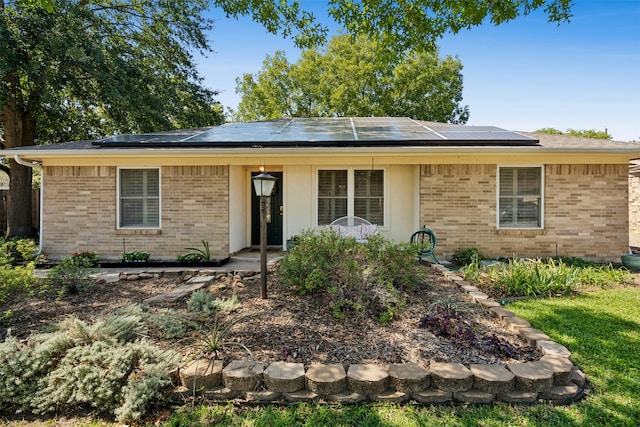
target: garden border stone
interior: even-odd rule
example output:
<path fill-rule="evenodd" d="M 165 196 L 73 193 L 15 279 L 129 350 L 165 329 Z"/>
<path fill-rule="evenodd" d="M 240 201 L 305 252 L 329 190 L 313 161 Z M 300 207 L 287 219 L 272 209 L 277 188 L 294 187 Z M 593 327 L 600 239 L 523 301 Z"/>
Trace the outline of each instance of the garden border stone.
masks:
<path fill-rule="evenodd" d="M 477 303 L 481 304 L 495 316 L 521 335 L 525 340 L 539 349 L 543 355 L 539 360 L 502 366 L 473 364 L 468 367 L 460 363 L 430 362 L 427 367 L 417 363 L 391 364 L 387 366 L 371 364 L 351 364 L 347 372 L 342 364 L 315 364 L 305 369 L 302 363 L 276 362 L 266 367 L 258 361 L 233 361 L 223 368 L 221 361 L 216 361 L 209 384 L 195 379 L 199 391 L 207 398 L 220 401 L 232 399 L 261 404 L 289 402 L 337 402 L 343 404 L 355 404 L 367 401 L 404 403 L 411 402 L 422 404 L 462 403 L 466 404 L 529 403 L 543 401 L 553 404 L 568 404 L 585 396 L 584 389 L 589 385 L 586 376 L 572 363 L 570 350 L 554 342 L 542 331 L 532 328 L 525 320 L 502 308 L 498 302 L 478 294 L 479 290 L 443 266 L 432 265 Z M 181 382 L 193 385 L 193 380 L 188 374 L 195 366 L 180 369 Z M 184 386 L 173 393 L 187 393 Z M 190 375 L 200 375 L 200 369 Z"/>

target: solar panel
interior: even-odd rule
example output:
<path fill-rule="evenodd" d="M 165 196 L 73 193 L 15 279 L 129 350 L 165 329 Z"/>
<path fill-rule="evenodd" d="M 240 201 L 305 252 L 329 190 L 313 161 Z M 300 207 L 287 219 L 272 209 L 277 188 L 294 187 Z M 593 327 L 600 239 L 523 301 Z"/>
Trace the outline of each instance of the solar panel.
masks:
<path fill-rule="evenodd" d="M 329 118 L 298 118 L 242 123 L 231 123 L 213 128 L 131 135 L 120 135 L 94 142 L 96 145 L 125 147 L 130 146 L 165 146 L 188 147 L 192 146 L 229 147 L 256 146 L 284 147 L 291 146 L 359 146 L 410 145 L 454 145 L 476 141 L 480 144 L 489 145 L 519 144 L 524 145 L 536 144 L 537 140 L 517 133 L 490 126 L 468 126 L 419 121 L 407 118 L 390 118 L 386 117 L 356 118 L 333 117 Z"/>

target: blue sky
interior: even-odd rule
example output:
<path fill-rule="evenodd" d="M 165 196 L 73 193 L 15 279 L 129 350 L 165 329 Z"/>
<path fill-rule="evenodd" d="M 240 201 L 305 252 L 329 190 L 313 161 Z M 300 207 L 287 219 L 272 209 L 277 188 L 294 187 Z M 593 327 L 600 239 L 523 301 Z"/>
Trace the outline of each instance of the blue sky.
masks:
<path fill-rule="evenodd" d="M 559 25 L 549 24 L 540 12 L 497 27 L 489 24 L 456 34 L 447 35 L 439 43 L 441 56 L 457 56 L 463 65 L 464 87 L 462 104 L 468 105 L 470 110 L 469 125 L 492 125 L 515 131 L 532 131 L 543 127 L 606 130 L 618 141 L 640 140 L 640 0 L 575 0 L 572 22 Z M 261 70 L 264 57 L 284 49 L 290 62 L 296 62 L 300 52 L 291 41 L 269 34 L 259 25 L 247 19 L 228 20 L 218 11 L 213 11 L 215 28 L 210 35 L 214 51 L 198 61 L 198 68 L 207 86 L 221 92 L 217 99 L 226 107 L 236 107 L 240 99 L 235 92 L 235 79 L 246 73 L 256 73 Z M 325 1 L 302 1 L 303 7 L 315 11 L 321 20 L 337 31 L 336 25 L 327 18 Z"/>

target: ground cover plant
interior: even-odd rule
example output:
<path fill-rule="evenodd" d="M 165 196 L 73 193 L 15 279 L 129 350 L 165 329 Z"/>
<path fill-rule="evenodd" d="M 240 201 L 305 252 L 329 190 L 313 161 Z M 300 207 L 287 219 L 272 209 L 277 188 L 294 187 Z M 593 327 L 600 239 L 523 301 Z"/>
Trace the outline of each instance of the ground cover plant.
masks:
<path fill-rule="evenodd" d="M 548 297 L 574 294 L 583 289 L 594 287 L 604 288 L 612 285 L 632 283 L 633 280 L 627 269 L 614 267 L 610 264 L 602 265 L 571 259 L 510 259 L 506 261 L 492 262 L 487 262 L 476 256 L 472 256 L 468 264 L 462 267 L 461 271 L 466 279 L 473 282 L 480 288 L 494 298 L 543 296 Z"/>

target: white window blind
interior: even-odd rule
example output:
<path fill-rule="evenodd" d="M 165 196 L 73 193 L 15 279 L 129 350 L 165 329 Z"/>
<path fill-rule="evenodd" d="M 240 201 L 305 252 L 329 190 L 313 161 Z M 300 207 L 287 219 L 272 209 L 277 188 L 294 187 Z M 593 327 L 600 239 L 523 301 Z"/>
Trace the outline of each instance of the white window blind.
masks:
<path fill-rule="evenodd" d="M 367 220 L 374 224 L 384 225 L 384 170 L 355 170 L 349 169 L 347 170 L 318 170 L 318 225 L 324 225 L 329 224 L 336 219 L 345 216 L 358 216 Z"/>
<path fill-rule="evenodd" d="M 119 203 L 120 207 L 119 224 L 120 227 L 131 227 L 154 228 L 159 227 L 159 219 L 160 215 L 159 208 L 160 190 L 159 173 L 159 169 L 120 169 L 120 198 Z"/>
<path fill-rule="evenodd" d="M 318 225 L 324 225 L 329 224 L 336 219 L 347 215 L 347 170 L 320 170 L 318 173 Z"/>
<path fill-rule="evenodd" d="M 354 170 L 354 215 L 366 219 L 373 224 L 383 224 L 384 214 L 384 178 L 382 170 Z"/>
<path fill-rule="evenodd" d="M 499 226 L 506 228 L 537 228 L 541 227 L 542 221 L 542 212 L 541 208 L 542 196 L 542 167 L 501 167 L 499 174 Z"/>

